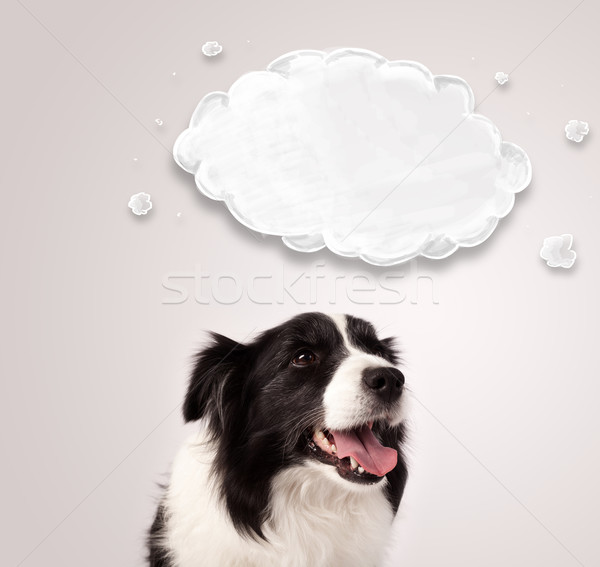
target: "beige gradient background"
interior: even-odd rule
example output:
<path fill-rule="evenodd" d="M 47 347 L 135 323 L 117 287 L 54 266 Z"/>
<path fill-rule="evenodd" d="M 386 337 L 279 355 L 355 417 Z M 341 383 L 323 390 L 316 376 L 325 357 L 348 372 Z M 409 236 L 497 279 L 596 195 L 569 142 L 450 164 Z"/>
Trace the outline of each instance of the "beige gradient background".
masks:
<path fill-rule="evenodd" d="M 600 496 L 598 329 L 599 166 L 596 127 L 600 127 L 598 58 L 600 5 L 593 0 L 365 2 L 352 1 L 144 1 L 6 0 L 0 9 L 2 74 L 1 320 L 2 565 L 97 567 L 143 565 L 143 535 L 151 520 L 160 483 L 182 439 L 194 428 L 183 426 L 178 408 L 186 383 L 190 356 L 209 328 L 241 340 L 300 311 L 348 312 L 371 319 L 384 334 L 399 336 L 405 355 L 405 371 L 416 398 L 412 415 L 411 476 L 386 565 L 413 567 L 599 566 Z M 236 223 L 223 206 L 199 195 L 190 176 L 176 168 L 169 150 L 204 93 L 227 89 L 241 73 L 262 69 L 276 56 L 300 48 L 328 49 L 341 46 L 366 47 L 393 59 L 416 59 L 437 74 L 455 74 L 470 82 L 482 112 L 497 124 L 505 138 L 524 147 L 534 167 L 534 183 L 519 196 L 514 210 L 486 243 L 440 262 L 420 261 L 401 268 L 377 268 L 322 252 L 308 256 L 288 250 L 277 238 L 256 236 Z M 573 270 L 549 269 L 538 256 L 543 237 L 572 231 L 578 258 Z M 581 145 L 566 141 L 563 127 L 570 118 L 589 121 L 592 132 Z M 146 217 L 136 218 L 126 206 L 131 193 L 150 192 L 155 207 Z M 219 40 L 225 51 L 213 60 L 202 56 L 201 45 L 207 40 Z M 493 77 L 499 69 L 511 74 L 509 83 L 498 89 Z M 391 295 L 380 286 L 380 278 L 392 278 L 399 288 Z"/>

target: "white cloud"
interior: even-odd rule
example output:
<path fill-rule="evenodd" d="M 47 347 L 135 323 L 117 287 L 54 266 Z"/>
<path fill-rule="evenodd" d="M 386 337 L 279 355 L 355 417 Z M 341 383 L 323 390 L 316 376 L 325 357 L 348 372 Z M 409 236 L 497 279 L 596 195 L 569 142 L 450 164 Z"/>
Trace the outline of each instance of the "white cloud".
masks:
<path fill-rule="evenodd" d="M 575 262 L 576 254 L 571 248 L 574 237 L 570 234 L 562 234 L 564 235 L 545 238 L 540 253 L 541 258 L 546 260 L 548 266 L 553 267 L 571 268 Z"/>
<path fill-rule="evenodd" d="M 202 47 L 202 51 L 204 55 L 210 57 L 215 56 L 222 52 L 222 46 L 216 41 L 210 41 L 205 43 Z"/>
<path fill-rule="evenodd" d="M 134 214 L 139 215 L 145 215 L 148 211 L 152 209 L 151 196 L 146 193 L 142 192 L 131 196 L 130 200 L 128 205 Z"/>
<path fill-rule="evenodd" d="M 570 140 L 577 142 L 581 142 L 584 138 L 589 132 L 589 125 L 587 122 L 576 120 L 570 120 L 565 127 L 566 137 Z"/>
<path fill-rule="evenodd" d="M 265 234 L 281 235 L 287 247 L 307 252 L 326 247 L 343 256 L 358 256 L 375 265 L 393 265 L 420 255 L 438 259 L 451 255 L 457 248 L 478 245 L 491 235 L 499 219 L 511 212 L 516 194 L 530 184 L 531 165 L 524 151 L 514 144 L 503 142 L 497 128 L 487 118 L 473 113 L 474 101 L 470 86 L 457 76 L 434 76 L 420 63 L 388 60 L 365 50 L 343 49 L 328 54 L 316 51 L 295 51 L 274 61 L 266 71 L 245 74 L 227 92 L 213 92 L 204 97 L 193 114 L 189 128 L 180 135 L 173 149 L 176 162 L 194 176 L 198 187 L 209 198 L 225 201 L 232 214 L 247 227 Z"/>
<path fill-rule="evenodd" d="M 509 75 L 503 72 L 498 72 L 495 74 L 495 78 L 499 85 L 502 85 L 506 83 L 509 79 Z"/>

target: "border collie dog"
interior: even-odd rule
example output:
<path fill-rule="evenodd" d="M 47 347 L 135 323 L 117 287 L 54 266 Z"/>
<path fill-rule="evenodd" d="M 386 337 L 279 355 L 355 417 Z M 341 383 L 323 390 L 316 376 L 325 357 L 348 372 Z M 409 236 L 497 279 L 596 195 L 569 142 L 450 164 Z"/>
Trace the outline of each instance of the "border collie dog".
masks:
<path fill-rule="evenodd" d="M 390 536 L 390 528 L 401 499 L 408 471 L 401 451 L 404 438 L 404 376 L 396 366 L 399 360 L 391 338 L 379 339 L 371 323 L 351 316 L 330 316 L 319 313 L 302 314 L 244 344 L 213 333 L 211 344 L 197 355 L 183 407 L 185 421 L 203 420 L 202 430 L 186 442 L 173 463 L 172 472 L 149 535 L 149 564 L 153 567 L 252 567 L 361 567 L 378 565 Z"/>

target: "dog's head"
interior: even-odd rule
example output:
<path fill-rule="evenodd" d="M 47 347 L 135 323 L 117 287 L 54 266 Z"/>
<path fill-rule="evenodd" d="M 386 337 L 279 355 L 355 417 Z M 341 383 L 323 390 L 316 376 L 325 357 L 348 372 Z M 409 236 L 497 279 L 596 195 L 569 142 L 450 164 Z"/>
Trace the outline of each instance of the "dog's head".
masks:
<path fill-rule="evenodd" d="M 400 448 L 403 438 L 404 375 L 397 367 L 398 356 L 391 339 L 379 339 L 371 323 L 349 316 L 328 316 L 317 312 L 297 316 L 282 325 L 264 332 L 249 344 L 241 344 L 220 335 L 213 335 L 213 344 L 198 354 L 183 409 L 186 422 L 206 418 L 216 452 L 214 473 L 219 477 L 221 491 L 232 519 L 241 532 L 262 534 L 261 526 L 267 515 L 270 483 L 278 473 L 291 466 L 309 464 L 311 471 L 336 479 L 342 488 L 358 490 L 365 486 L 382 485 L 395 512 L 399 503 L 406 478 L 406 470 Z"/>

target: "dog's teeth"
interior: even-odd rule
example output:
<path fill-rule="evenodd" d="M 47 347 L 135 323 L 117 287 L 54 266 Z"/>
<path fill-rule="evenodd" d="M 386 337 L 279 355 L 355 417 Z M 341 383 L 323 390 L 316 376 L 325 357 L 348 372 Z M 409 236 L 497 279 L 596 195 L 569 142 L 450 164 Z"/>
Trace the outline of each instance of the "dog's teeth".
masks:
<path fill-rule="evenodd" d="M 359 466 L 357 461 L 351 456 L 350 457 L 350 461 L 351 467 L 354 471 Z"/>
<path fill-rule="evenodd" d="M 331 450 L 332 454 L 335 454 L 337 451 L 337 449 L 335 445 L 333 443 L 331 446 Z"/>
<path fill-rule="evenodd" d="M 358 466 L 358 470 L 357 468 L 359 474 L 363 474 L 364 473 L 364 469 L 360 466 Z"/>
<path fill-rule="evenodd" d="M 325 435 L 324 435 L 323 431 L 319 430 L 317 431 L 316 431 L 315 435 L 317 439 L 321 440 L 325 439 Z"/>

